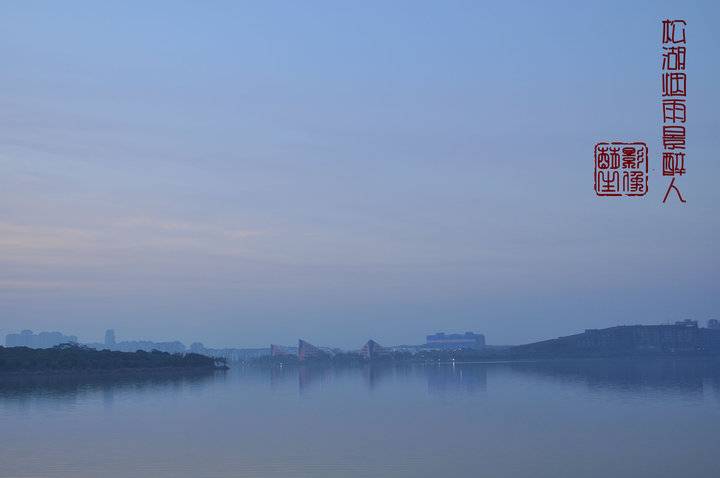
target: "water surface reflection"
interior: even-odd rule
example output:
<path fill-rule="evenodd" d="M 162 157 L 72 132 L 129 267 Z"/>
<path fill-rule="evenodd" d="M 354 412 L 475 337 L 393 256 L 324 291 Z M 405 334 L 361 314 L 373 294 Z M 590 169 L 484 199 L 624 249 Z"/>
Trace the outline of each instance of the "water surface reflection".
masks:
<path fill-rule="evenodd" d="M 716 424 L 720 422 L 720 361 L 712 359 L 659 359 L 651 360 L 589 360 L 492 363 L 375 364 L 338 367 L 318 365 L 288 366 L 239 366 L 222 373 L 0 377 L 0 476 L 118 477 L 133 476 L 178 477 L 213 476 L 446 476 L 541 477 L 712 476 L 720 466 L 716 451 Z"/>

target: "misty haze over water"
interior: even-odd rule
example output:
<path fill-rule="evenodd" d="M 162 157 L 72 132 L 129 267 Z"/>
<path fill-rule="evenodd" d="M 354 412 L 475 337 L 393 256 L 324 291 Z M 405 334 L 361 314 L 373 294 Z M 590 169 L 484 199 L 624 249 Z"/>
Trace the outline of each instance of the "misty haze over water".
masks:
<path fill-rule="evenodd" d="M 720 419 L 720 364 L 717 359 L 625 359 L 458 364 L 359 366 L 243 367 L 207 374 L 0 376 L 0 476 L 116 477 L 135 476 L 177 477 L 282 476 L 356 476 L 631 477 L 713 476 L 719 465 L 716 426 Z"/>

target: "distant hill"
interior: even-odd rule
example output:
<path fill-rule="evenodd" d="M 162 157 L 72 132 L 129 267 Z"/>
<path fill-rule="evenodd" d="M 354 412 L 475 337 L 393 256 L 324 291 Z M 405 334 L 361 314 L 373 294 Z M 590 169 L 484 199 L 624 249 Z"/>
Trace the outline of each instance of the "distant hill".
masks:
<path fill-rule="evenodd" d="M 603 329 L 589 329 L 582 333 L 510 348 L 509 351 L 512 355 L 521 356 L 565 357 L 572 356 L 603 356 L 653 354 L 720 354 L 720 330 L 701 328 L 694 326 L 675 324 L 677 325 L 644 325 L 620 326 Z"/>

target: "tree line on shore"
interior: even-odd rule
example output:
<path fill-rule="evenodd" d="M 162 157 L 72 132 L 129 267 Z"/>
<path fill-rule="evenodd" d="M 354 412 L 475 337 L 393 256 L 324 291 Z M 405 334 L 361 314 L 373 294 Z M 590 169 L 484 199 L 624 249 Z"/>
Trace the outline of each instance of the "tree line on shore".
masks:
<path fill-rule="evenodd" d="M 34 349 L 26 347 L 0 347 L 0 372 L 26 372 L 33 373 L 40 372 L 73 371 L 81 372 L 90 371 L 98 371 L 162 369 L 204 369 L 227 368 L 226 359 L 210 357 L 194 353 L 182 354 L 172 354 L 155 350 L 148 352 L 140 350 L 133 352 L 125 352 L 93 349 L 85 346 L 69 343 L 45 349 Z"/>

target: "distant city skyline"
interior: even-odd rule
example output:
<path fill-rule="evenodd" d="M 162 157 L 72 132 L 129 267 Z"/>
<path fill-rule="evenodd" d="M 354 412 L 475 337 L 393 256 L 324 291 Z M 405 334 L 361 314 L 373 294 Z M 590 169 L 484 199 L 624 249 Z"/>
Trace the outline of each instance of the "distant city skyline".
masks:
<path fill-rule="evenodd" d="M 81 341 L 75 335 L 66 335 L 57 331 L 42 331 L 36 334 L 31 330 L 26 329 L 16 333 L 10 333 L 5 336 L 5 345 L 9 347 L 24 346 L 34 348 L 48 348 L 64 343 L 73 342 L 99 349 L 117 350 L 131 352 L 138 350 L 150 351 L 154 349 L 171 353 L 197 353 L 214 356 L 234 356 L 236 360 L 259 356 L 255 353 L 238 354 L 240 350 L 253 351 L 265 350 L 260 355 L 269 354 L 286 354 L 288 350 L 303 350 L 303 344 L 317 350 L 318 346 L 299 338 L 299 347 L 288 344 L 256 344 L 250 347 L 216 347 L 211 344 L 205 344 L 199 341 L 185 342 L 174 340 L 152 341 L 137 337 L 127 340 L 116 341 L 114 329 L 106 329 L 103 342 Z M 407 346 L 415 350 L 425 347 L 444 350 L 463 349 L 482 349 L 488 346 L 514 346 L 527 344 L 494 344 L 486 343 L 484 334 L 477 334 L 471 331 L 460 333 L 449 333 L 439 332 L 426 336 L 424 342 L 413 343 L 409 342 L 384 344 L 389 347 L 402 347 Z M 673 323 L 657 324 L 623 324 L 619 327 L 672 325 L 694 328 L 720 329 L 720 319 L 710 319 L 705 323 L 701 323 L 697 320 L 685 319 Z M 384 346 L 371 339 L 361 346 L 341 347 L 333 343 L 320 344 L 321 349 L 335 349 L 347 351 L 364 350 L 366 354 L 371 354 L 370 349 L 376 346 L 382 351 Z M 558 337 L 545 337 L 538 341 L 552 340 Z M 580 329 L 566 335 L 575 335 L 581 333 Z M 589 328 L 583 331 L 597 331 L 598 329 Z"/>
<path fill-rule="evenodd" d="M 522 344 L 591 328 L 720 318 L 720 201 L 718 147 L 720 4 L 716 2 L 605 2 L 591 5 L 566 3 L 396 2 L 97 2 L 70 0 L 61 2 L 3 1 L 0 7 L 0 327 L 0 337 L 21 330 L 62 330 L 85 342 L 99 341 L 113 327 L 124 337 L 204 343 L 217 348 L 296 343 L 297 338 L 352 349 L 371 338 L 381 344 L 420 343 L 436 330 L 483 333 L 490 344 Z M 663 205 L 661 87 L 662 19 L 683 18 L 688 25 L 688 174 L 680 178 L 684 203 L 671 199 Z M 649 152 L 648 194 L 639 198 L 599 198 L 593 190 L 594 145 L 606 141 L 645 142 Z"/>

